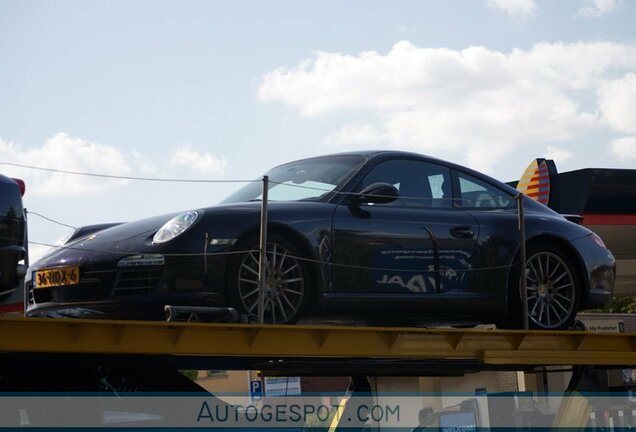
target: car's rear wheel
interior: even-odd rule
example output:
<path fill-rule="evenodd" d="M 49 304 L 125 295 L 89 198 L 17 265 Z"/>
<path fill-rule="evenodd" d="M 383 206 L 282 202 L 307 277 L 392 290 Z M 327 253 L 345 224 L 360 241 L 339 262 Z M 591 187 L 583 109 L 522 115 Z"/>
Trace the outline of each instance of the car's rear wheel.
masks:
<path fill-rule="evenodd" d="M 270 234 L 267 245 L 265 282 L 264 297 L 264 319 L 265 323 L 283 324 L 297 322 L 306 307 L 309 292 L 308 267 L 295 246 L 280 236 Z M 258 316 L 259 298 L 259 246 L 257 239 L 253 238 L 242 243 L 240 249 L 250 251 L 241 255 L 233 262 L 229 295 L 233 305 L 254 319 Z"/>
<path fill-rule="evenodd" d="M 537 329 L 564 329 L 570 327 L 577 313 L 579 297 L 580 278 L 570 256 L 556 246 L 549 243 L 533 243 L 528 246 L 527 260 L 525 272 L 527 287 L 527 296 L 529 327 Z"/>

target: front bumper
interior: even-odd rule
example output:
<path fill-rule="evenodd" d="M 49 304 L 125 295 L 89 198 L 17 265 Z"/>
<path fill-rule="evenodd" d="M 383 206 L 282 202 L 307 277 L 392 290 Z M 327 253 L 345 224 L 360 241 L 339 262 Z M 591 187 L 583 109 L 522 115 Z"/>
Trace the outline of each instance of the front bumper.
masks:
<path fill-rule="evenodd" d="M 28 316 L 148 320 L 165 320 L 164 306 L 169 304 L 180 306 L 223 306 L 224 300 L 220 290 L 214 290 L 210 287 L 218 288 L 219 284 L 200 275 L 190 266 L 176 266 L 172 262 L 165 265 L 123 267 L 103 266 L 80 267 L 80 275 L 79 284 L 39 288 L 33 287 L 33 278 L 37 270 L 51 269 L 51 267 L 32 269 L 25 282 Z"/>
<path fill-rule="evenodd" d="M 223 302 L 220 296 L 212 293 L 184 293 L 182 294 L 165 294 L 143 295 L 112 300 L 71 302 L 52 302 L 29 305 L 26 312 L 27 316 L 34 317 L 67 318 L 106 319 L 131 320 L 143 320 L 162 321 L 166 319 L 164 305 L 187 306 L 221 306 Z"/>

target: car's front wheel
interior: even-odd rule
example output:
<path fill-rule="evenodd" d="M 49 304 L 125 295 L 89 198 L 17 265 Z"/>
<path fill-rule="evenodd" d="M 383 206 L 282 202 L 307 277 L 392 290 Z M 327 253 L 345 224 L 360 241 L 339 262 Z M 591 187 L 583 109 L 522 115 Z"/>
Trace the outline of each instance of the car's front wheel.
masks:
<path fill-rule="evenodd" d="M 566 329 L 572 324 L 577 313 L 579 296 L 579 277 L 570 257 L 559 248 L 549 243 L 529 244 L 528 250 L 525 274 L 527 286 L 528 320 L 531 328 L 542 329 Z"/>
<path fill-rule="evenodd" d="M 265 269 L 265 284 L 263 292 L 264 316 L 264 322 L 279 324 L 292 323 L 298 320 L 304 311 L 308 298 L 309 283 L 308 278 L 307 263 L 303 260 L 296 247 L 280 236 L 270 235 L 268 239 Z M 244 254 L 240 254 L 232 266 L 230 293 L 231 303 L 242 312 L 248 314 L 254 319 L 258 316 L 259 298 L 259 258 L 260 254 L 257 239 L 253 238 L 242 243 L 240 249 L 249 251 Z"/>

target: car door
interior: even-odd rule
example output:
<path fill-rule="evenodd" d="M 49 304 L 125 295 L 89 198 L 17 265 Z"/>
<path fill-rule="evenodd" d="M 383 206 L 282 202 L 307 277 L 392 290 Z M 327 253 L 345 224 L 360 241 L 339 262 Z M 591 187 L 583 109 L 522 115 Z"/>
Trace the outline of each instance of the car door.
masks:
<path fill-rule="evenodd" d="M 348 199 L 336 208 L 333 221 L 332 290 L 337 293 L 421 296 L 427 294 L 440 293 L 456 289 L 464 277 L 464 270 L 470 261 L 479 227 L 474 218 L 460 209 L 453 208 L 451 171 L 443 165 L 420 160 L 394 159 L 381 162 L 372 168 L 356 188 L 357 193 L 373 183 L 389 183 L 398 189 L 400 196 L 397 200 L 386 204 L 356 204 L 353 199 Z"/>
<path fill-rule="evenodd" d="M 507 284 L 511 262 L 518 248 L 518 216 L 514 197 L 508 192 L 485 180 L 460 171 L 454 171 L 453 175 L 456 194 L 455 206 L 462 209 L 473 217 L 480 225 L 479 235 L 476 239 L 475 252 L 469 264 L 471 271 L 467 273 L 465 281 L 466 289 L 485 297 L 505 299 L 506 295 L 505 291 Z"/>

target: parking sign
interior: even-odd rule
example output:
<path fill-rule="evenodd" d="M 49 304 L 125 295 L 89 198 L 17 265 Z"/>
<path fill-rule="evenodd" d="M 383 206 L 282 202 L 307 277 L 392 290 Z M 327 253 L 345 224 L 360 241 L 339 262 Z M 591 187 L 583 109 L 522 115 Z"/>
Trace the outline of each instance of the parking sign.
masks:
<path fill-rule="evenodd" d="M 252 402 L 258 401 L 262 400 L 263 390 L 262 380 L 258 379 L 256 380 L 250 380 L 250 398 Z"/>

